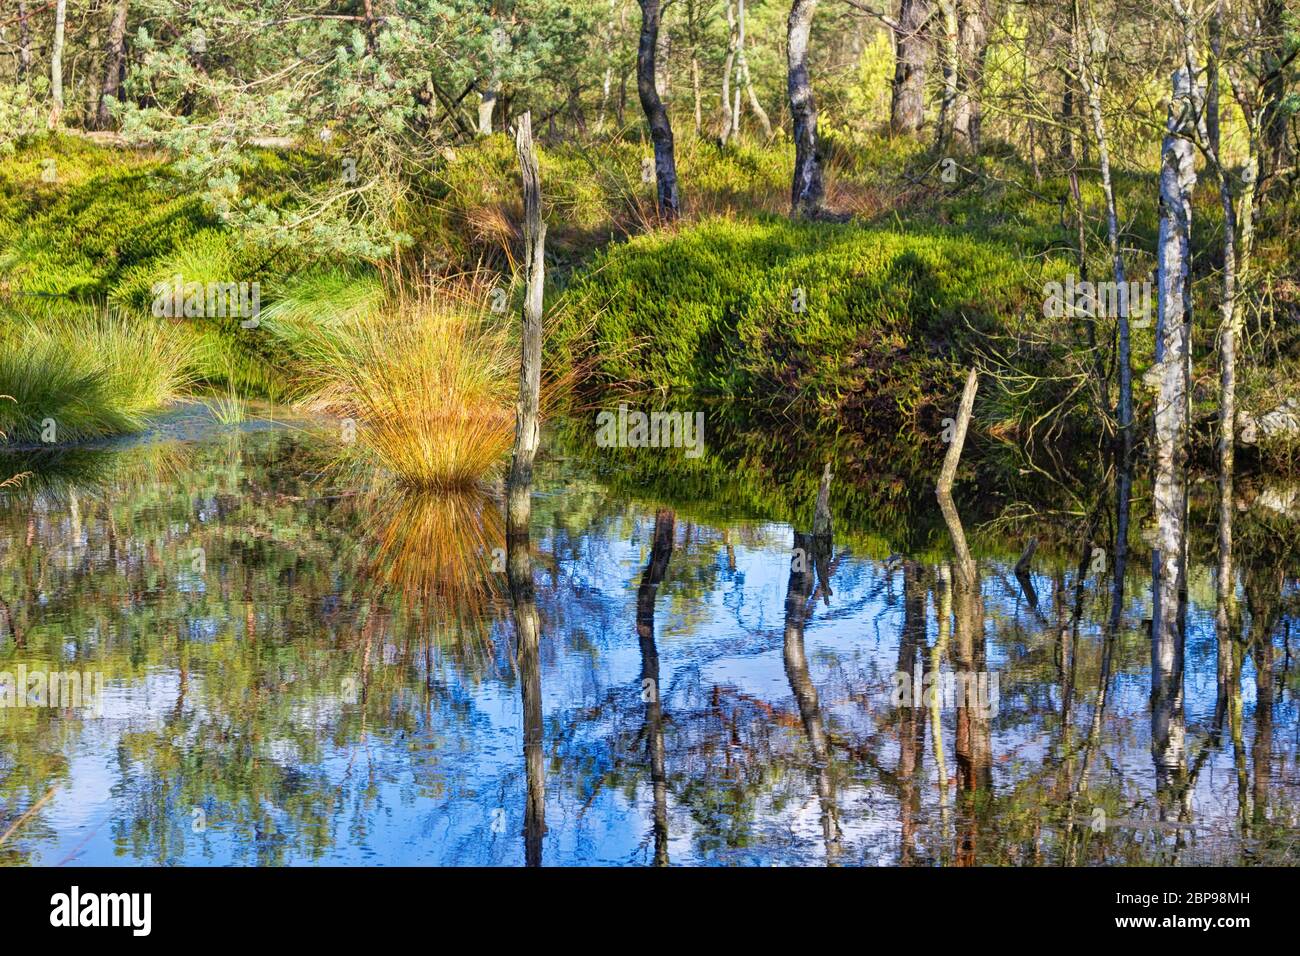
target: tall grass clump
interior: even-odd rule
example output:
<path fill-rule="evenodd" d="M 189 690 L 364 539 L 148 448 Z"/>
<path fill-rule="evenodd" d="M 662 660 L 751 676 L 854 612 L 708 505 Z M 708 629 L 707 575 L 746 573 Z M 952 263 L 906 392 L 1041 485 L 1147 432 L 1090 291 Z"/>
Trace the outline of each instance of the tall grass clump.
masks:
<path fill-rule="evenodd" d="M 39 323 L 16 320 L 0 334 L 0 394 L 11 395 L 15 402 L 0 403 L 0 428 L 10 442 L 27 443 L 48 439 L 47 422 L 53 422 L 53 435 L 58 443 L 75 442 L 140 431 L 146 427 L 148 416 L 181 397 L 189 383 L 191 359 L 185 339 L 164 323 L 148 320 L 131 320 L 113 313 L 54 317 Z"/>
<path fill-rule="evenodd" d="M 431 292 L 400 292 L 382 307 L 295 329 L 294 347 L 304 359 L 308 405 L 355 421 L 357 443 L 407 487 L 444 490 L 471 488 L 497 471 L 513 441 L 518 348 L 512 348 L 507 323 L 491 321 L 479 288 L 456 289 L 446 284 Z"/>

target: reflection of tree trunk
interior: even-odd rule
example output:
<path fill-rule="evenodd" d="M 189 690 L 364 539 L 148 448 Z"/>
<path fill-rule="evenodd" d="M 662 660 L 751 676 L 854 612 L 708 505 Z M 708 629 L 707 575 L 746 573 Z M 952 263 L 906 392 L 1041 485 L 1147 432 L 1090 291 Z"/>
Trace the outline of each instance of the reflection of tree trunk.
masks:
<path fill-rule="evenodd" d="M 1191 313 L 1190 282 L 1191 242 L 1191 194 L 1196 180 L 1192 143 L 1186 138 L 1192 131 L 1193 80 L 1183 68 L 1175 76 L 1166 134 L 1162 147 L 1158 257 L 1158 308 L 1154 367 L 1158 388 L 1154 420 L 1154 504 L 1157 543 L 1153 552 L 1152 673 L 1152 750 L 1164 813 L 1174 812 L 1173 801 L 1181 798 L 1186 776 L 1185 733 L 1183 706 L 1183 657 L 1186 602 L 1186 447 L 1191 360 L 1190 353 Z"/>
<path fill-rule="evenodd" d="M 832 774 L 830 740 L 820 708 L 816 687 L 812 679 L 804 645 L 804 632 L 808 603 L 813 591 L 815 574 L 814 568 L 826 558 L 819 551 L 829 545 L 824 538 L 797 531 L 794 537 L 794 554 L 787 586 L 784 633 L 784 658 L 786 674 L 799 709 L 802 724 L 816 764 L 817 785 L 827 864 L 834 864 L 840 848 L 840 832 L 834 782 Z"/>
<path fill-rule="evenodd" d="M 1252 823 L 1257 828 L 1267 823 L 1271 778 L 1274 689 L 1272 630 L 1266 632 L 1261 631 L 1253 635 L 1253 650 L 1256 684 L 1256 722 L 1254 739 L 1252 744 L 1253 784 L 1253 804 Z"/>
<path fill-rule="evenodd" d="M 983 713 L 978 698 L 972 699 L 974 687 L 978 686 L 978 675 L 986 671 L 985 660 L 982 599 L 977 576 L 968 583 L 959 579 L 954 590 L 955 634 L 953 653 L 956 682 L 955 749 L 957 768 L 958 793 L 962 808 L 961 831 L 958 836 L 957 863 L 969 867 L 977 862 L 979 819 L 978 797 L 981 792 L 987 795 L 992 785 L 990 730 L 988 716 Z"/>
<path fill-rule="evenodd" d="M 1122 452 L 1117 479 L 1117 525 L 1110 614 L 1104 636 L 1096 706 L 1093 712 L 1077 784 L 1072 792 L 1067 822 L 1067 864 L 1074 865 L 1076 844 L 1071 840 L 1077 797 L 1087 791 L 1091 760 L 1100 744 L 1102 724 L 1107 703 L 1115 649 L 1122 620 L 1127 562 L 1127 540 L 1130 507 L 1129 496 L 1132 462 Z"/>
<path fill-rule="evenodd" d="M 938 630 L 936 642 L 930 656 L 930 669 L 936 681 L 940 678 L 943 660 L 947 652 L 951 634 L 952 610 L 952 576 L 950 566 L 944 563 L 937 571 L 939 586 L 936 593 L 936 613 L 938 621 Z M 943 831 L 939 842 L 941 847 L 946 840 L 949 814 L 948 803 L 948 781 L 941 714 L 941 694 L 936 693 L 931 695 L 930 708 L 930 720 L 933 738 L 933 751 L 936 764 Z"/>
<path fill-rule="evenodd" d="M 639 100 L 649 123 L 654 152 L 657 192 L 657 204 L 660 215 L 666 219 L 675 219 L 680 213 L 680 207 L 673 135 L 669 118 L 656 86 L 656 54 L 659 38 L 661 11 L 661 0 L 639 0 L 642 16 L 637 59 L 637 79 Z"/>
<path fill-rule="evenodd" d="M 900 865 L 914 864 L 915 819 L 920 807 L 920 788 L 918 778 L 923 760 L 925 726 L 923 700 L 912 699 L 908 705 L 900 705 L 898 726 L 899 752 L 897 775 L 900 782 L 900 807 L 901 831 Z M 920 579 L 920 568 L 914 561 L 905 561 L 904 566 L 904 619 L 898 654 L 897 672 L 906 675 L 907 686 L 914 686 L 918 654 L 922 655 L 925 645 L 926 624 L 925 591 Z"/>
<path fill-rule="evenodd" d="M 1283 610 L 1280 603 L 1285 583 L 1281 567 L 1265 569 L 1248 565 L 1245 576 L 1245 590 L 1251 622 L 1250 650 L 1254 661 L 1256 692 L 1255 712 L 1256 724 L 1251 750 L 1254 777 L 1251 792 L 1253 808 L 1247 816 L 1245 796 L 1245 757 L 1243 748 L 1238 766 L 1239 778 L 1243 793 L 1242 804 L 1242 819 L 1254 828 L 1267 823 L 1272 756 L 1273 714 L 1275 690 L 1273 635 L 1282 617 Z M 1239 648 L 1239 655 L 1244 654 L 1244 645 Z"/>
<path fill-rule="evenodd" d="M 636 624 L 642 659 L 641 694 L 646 706 L 645 735 L 649 743 L 654 809 L 655 866 L 668 866 L 667 786 L 663 716 L 660 688 L 659 660 L 655 641 L 654 616 L 657 590 L 665 575 L 673 548 L 675 524 L 675 512 L 661 508 L 656 514 L 650 561 L 643 573 L 637 596 Z"/>
<path fill-rule="evenodd" d="M 541 213 L 541 190 L 537 159 L 533 147 L 530 113 L 525 112 L 517 121 L 517 151 L 521 170 L 525 214 L 524 221 L 525 253 L 525 298 L 522 315 L 521 366 L 516 414 L 515 445 L 507 492 L 507 531 L 509 535 L 527 534 L 531 512 L 531 489 L 533 465 L 539 442 L 539 412 L 542 351 L 542 320 L 546 226 Z"/>
<path fill-rule="evenodd" d="M 546 831 L 544 741 L 539 651 L 540 647 L 540 623 L 536 605 L 529 537 L 526 530 L 507 538 L 507 575 L 518 643 L 517 650 L 523 713 L 524 753 L 527 787 L 524 830 L 526 866 L 541 866 L 543 838 Z"/>

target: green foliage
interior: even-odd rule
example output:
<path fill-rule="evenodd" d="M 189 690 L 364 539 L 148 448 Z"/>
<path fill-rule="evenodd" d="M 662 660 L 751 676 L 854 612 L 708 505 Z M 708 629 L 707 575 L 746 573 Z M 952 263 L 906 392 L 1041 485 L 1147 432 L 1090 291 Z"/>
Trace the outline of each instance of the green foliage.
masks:
<path fill-rule="evenodd" d="M 174 250 L 202 230 L 218 225 L 196 199 L 175 192 L 162 165 L 129 154 L 110 151 L 65 136 L 32 139 L 0 171 L 0 284 L 13 291 L 87 302 L 105 297 L 118 284 Z M 53 182 L 42 179 L 46 169 L 53 170 Z"/>

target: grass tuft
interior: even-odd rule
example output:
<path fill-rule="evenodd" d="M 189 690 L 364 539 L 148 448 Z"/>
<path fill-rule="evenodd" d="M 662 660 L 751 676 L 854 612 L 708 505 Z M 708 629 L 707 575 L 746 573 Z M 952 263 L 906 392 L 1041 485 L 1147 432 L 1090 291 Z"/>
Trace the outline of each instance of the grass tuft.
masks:
<path fill-rule="evenodd" d="M 511 347 L 507 325 L 487 319 L 483 290 L 473 284 L 462 289 L 447 285 L 416 295 L 399 293 L 388 307 L 373 313 L 344 315 L 332 322 L 301 327 L 295 343 L 308 369 L 309 405 L 356 422 L 356 440 L 404 485 L 423 489 L 446 490 L 473 487 L 496 472 L 513 442 L 517 349 Z"/>
<path fill-rule="evenodd" d="M 113 314 L 57 316 L 41 323 L 16 322 L 0 334 L 0 392 L 13 397 L 14 403 L 0 403 L 0 429 L 11 442 L 63 444 L 140 431 L 146 427 L 148 416 L 179 398 L 187 387 L 192 360 L 186 340 L 163 322 L 131 320 Z"/>

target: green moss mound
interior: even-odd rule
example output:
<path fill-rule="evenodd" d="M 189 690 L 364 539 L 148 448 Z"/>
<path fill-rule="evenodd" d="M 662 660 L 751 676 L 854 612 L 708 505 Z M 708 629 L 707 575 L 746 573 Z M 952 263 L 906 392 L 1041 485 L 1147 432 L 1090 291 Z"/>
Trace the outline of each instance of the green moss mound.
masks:
<path fill-rule="evenodd" d="M 816 433 L 833 434 L 886 460 L 886 467 L 922 465 L 920 459 L 941 454 L 941 420 L 975 350 L 988 336 L 1009 334 L 1028 323 L 1041 323 L 1042 286 L 1060 267 L 1051 260 L 1026 261 L 1010 247 L 936 230 L 912 234 L 852 224 L 799 223 L 773 217 L 747 222 L 716 218 L 670 233 L 647 235 L 609 249 L 569 288 L 568 319 L 556 342 L 564 361 L 575 361 L 588 348 L 595 371 L 594 385 L 629 387 L 672 405 L 703 405 L 743 428 L 793 426 Z"/>

